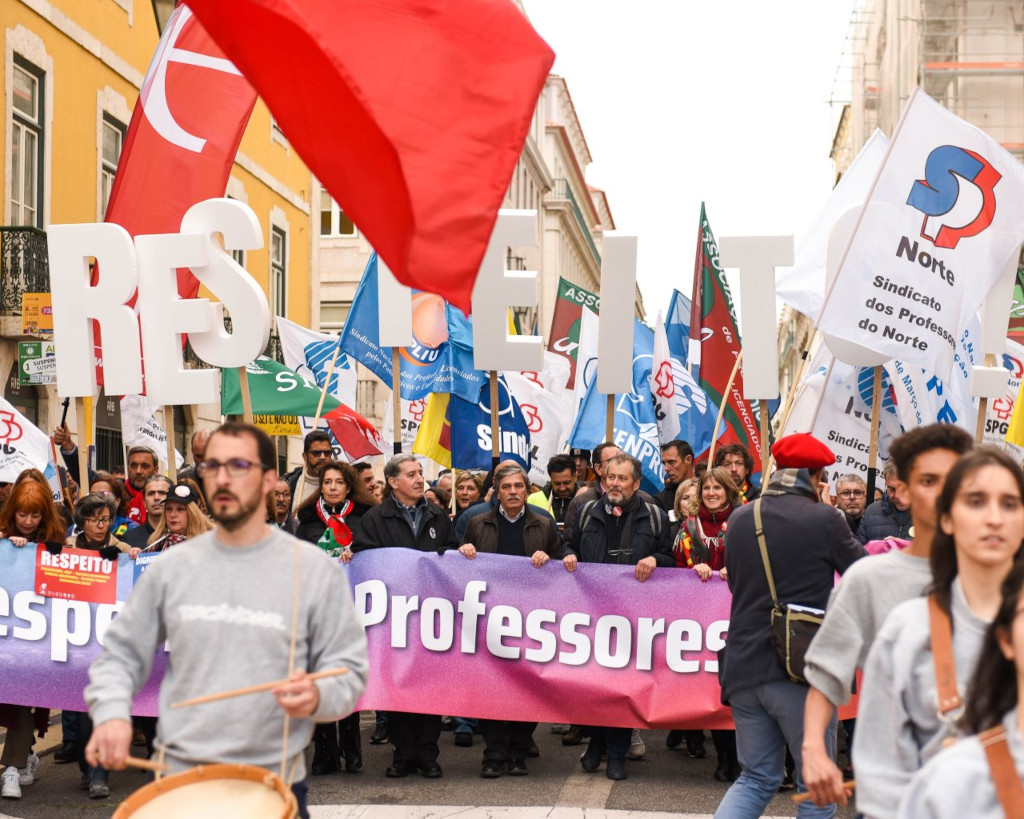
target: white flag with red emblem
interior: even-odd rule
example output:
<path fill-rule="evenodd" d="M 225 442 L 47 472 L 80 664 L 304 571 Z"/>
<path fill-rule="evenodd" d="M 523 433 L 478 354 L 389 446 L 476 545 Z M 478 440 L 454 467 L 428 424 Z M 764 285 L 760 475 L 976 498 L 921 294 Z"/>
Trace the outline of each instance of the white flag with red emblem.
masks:
<path fill-rule="evenodd" d="M 673 363 L 670 353 L 667 335 L 662 317 L 659 313 L 654 332 L 653 358 L 650 382 L 652 397 L 654 402 L 660 443 L 665 444 L 678 438 L 681 426 L 676 400 L 676 387 Z"/>
<path fill-rule="evenodd" d="M 570 366 L 567 359 L 555 353 L 544 351 L 544 368 L 537 372 L 507 372 L 503 373 L 511 393 L 519 405 L 529 429 L 531 452 L 529 476 L 533 483 L 542 486 L 548 482 L 547 465 L 551 457 L 565 451 L 570 430 L 569 422 L 572 404 L 571 394 L 566 388 Z"/>

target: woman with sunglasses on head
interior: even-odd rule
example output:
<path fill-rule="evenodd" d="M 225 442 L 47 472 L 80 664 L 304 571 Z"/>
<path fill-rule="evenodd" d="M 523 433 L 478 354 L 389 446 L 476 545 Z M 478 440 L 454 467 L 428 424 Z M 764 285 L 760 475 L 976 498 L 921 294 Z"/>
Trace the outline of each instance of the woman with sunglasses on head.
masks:
<path fill-rule="evenodd" d="M 935 507 L 939 530 L 934 537 L 930 559 L 933 580 L 926 596 L 900 604 L 887 617 L 869 653 L 864 672 L 853 752 L 857 783 L 857 808 L 868 819 L 891 817 L 915 773 L 941 749 L 946 741 L 958 737 L 957 719 L 962 715 L 961 693 L 976 668 L 986 631 L 1001 606 L 1001 590 L 1024 540 L 1024 476 L 1015 462 L 1000 450 L 984 447 L 961 458 L 948 474 Z"/>
<path fill-rule="evenodd" d="M 32 479 L 14 484 L 0 513 L 0 536 L 8 540 L 17 548 L 23 548 L 29 543 L 61 543 L 65 529 L 49 489 Z M 0 784 L 3 798 L 14 799 L 21 798 L 21 787 L 33 784 L 40 758 L 32 751 L 35 733 L 45 735 L 49 722 L 49 709 L 7 704 L 0 704 L 0 725 L 8 728 L 0 764 L 5 767 Z"/>
<path fill-rule="evenodd" d="M 330 461 L 320 466 L 317 491 L 300 505 L 296 513 L 297 522 L 296 537 L 315 544 L 341 562 L 347 563 L 353 558 L 351 548 L 360 519 L 374 504 L 365 484 L 350 465 L 337 461 Z M 355 773 L 362 768 L 361 740 L 359 730 L 359 711 L 337 722 L 317 725 L 314 731 L 314 756 L 310 770 L 315 776 L 339 772 L 341 760 L 343 756 L 346 772 Z"/>
<path fill-rule="evenodd" d="M 997 819 L 1024 815 L 1024 717 L 1019 708 L 1024 691 L 1024 560 L 1017 559 L 1003 586 L 1001 605 L 985 637 L 975 673 L 969 684 L 962 727 L 971 737 L 963 739 L 938 754 L 914 777 L 901 802 L 898 816 L 902 819 L 963 819 Z"/>

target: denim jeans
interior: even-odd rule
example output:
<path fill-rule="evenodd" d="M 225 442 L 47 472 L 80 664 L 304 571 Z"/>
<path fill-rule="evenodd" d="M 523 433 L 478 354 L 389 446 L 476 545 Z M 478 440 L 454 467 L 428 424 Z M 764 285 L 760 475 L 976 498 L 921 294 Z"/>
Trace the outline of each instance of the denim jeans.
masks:
<path fill-rule="evenodd" d="M 467 733 L 474 734 L 478 725 L 478 720 L 474 719 L 459 717 L 453 717 L 454 729 L 454 733 Z"/>
<path fill-rule="evenodd" d="M 795 758 L 798 792 L 806 792 L 802 777 L 801 755 L 803 728 L 804 704 L 808 687 L 786 681 L 777 681 L 741 690 L 732 694 L 730 703 L 736 728 L 737 751 L 742 773 L 729 789 L 715 813 L 715 819 L 757 819 L 776 794 L 784 776 L 785 750 L 787 743 Z M 819 808 L 805 801 L 797 809 L 797 819 L 828 819 L 835 815 L 836 805 Z M 834 716 L 826 733 L 826 748 L 834 759 L 836 749 L 836 720 Z"/>

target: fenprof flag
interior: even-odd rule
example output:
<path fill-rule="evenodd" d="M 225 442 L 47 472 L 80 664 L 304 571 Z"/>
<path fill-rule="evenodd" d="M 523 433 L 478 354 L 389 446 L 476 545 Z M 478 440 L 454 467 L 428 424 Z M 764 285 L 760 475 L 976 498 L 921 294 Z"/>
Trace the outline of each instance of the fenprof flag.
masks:
<path fill-rule="evenodd" d="M 836 277 L 821 315 L 820 330 L 946 377 L 952 368 L 957 340 L 1024 237 L 1024 166 L 984 132 L 958 118 L 919 90 L 912 95 Z"/>

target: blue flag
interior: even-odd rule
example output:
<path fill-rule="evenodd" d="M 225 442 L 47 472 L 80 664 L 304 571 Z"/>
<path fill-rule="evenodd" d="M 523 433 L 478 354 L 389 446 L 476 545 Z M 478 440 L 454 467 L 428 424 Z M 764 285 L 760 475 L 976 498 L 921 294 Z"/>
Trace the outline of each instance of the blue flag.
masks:
<path fill-rule="evenodd" d="M 660 491 L 664 486 L 656 412 L 650 385 L 653 363 L 654 334 L 651 329 L 634 318 L 633 387 L 630 393 L 616 396 L 613 441 L 624 452 L 641 460 L 643 476 L 642 487 L 648 491 Z M 681 436 L 699 453 L 710 445 L 717 409 L 691 378 L 680 378 L 686 371 L 678 361 L 674 361 L 673 371 L 676 377 L 677 405 L 680 411 Z M 595 378 L 588 389 L 569 439 L 569 446 L 591 449 L 605 439 L 607 401 L 597 390 Z"/>
<path fill-rule="evenodd" d="M 448 415 L 451 428 L 452 467 L 459 469 L 490 469 L 492 464 L 492 447 L 489 384 L 480 389 L 476 402 L 467 401 L 452 395 Z M 528 471 L 530 467 L 531 445 L 528 422 L 503 377 L 499 377 L 498 390 L 500 441 L 500 460 L 514 459 Z"/>
<path fill-rule="evenodd" d="M 407 400 L 423 399 L 431 392 L 448 392 L 472 402 L 477 400 L 487 375 L 473 367 L 472 322 L 460 311 L 435 294 L 413 290 L 413 327 L 414 345 L 401 349 L 400 396 Z M 341 336 L 341 350 L 366 367 L 388 385 L 392 383 L 392 347 L 380 347 L 378 319 L 377 254 L 372 253 L 358 287 Z"/>
<path fill-rule="evenodd" d="M 677 290 L 673 290 L 667 315 L 665 321 L 665 326 L 671 357 L 675 359 L 685 368 L 688 362 L 689 328 L 691 312 L 691 300 Z"/>

